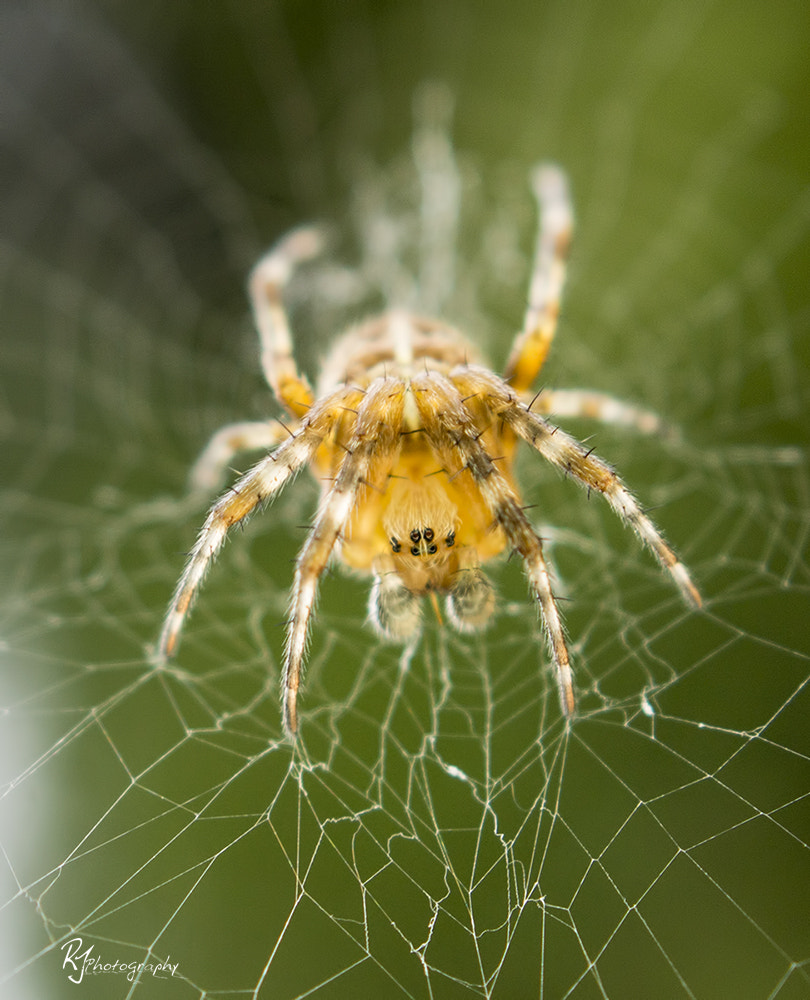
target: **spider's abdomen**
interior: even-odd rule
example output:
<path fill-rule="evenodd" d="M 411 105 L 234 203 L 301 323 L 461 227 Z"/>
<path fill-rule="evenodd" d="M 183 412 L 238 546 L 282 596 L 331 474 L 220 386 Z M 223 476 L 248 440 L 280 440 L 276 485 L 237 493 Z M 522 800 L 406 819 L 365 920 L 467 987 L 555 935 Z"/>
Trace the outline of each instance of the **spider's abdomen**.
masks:
<path fill-rule="evenodd" d="M 418 371 L 436 370 L 446 374 L 457 365 L 480 362 L 479 353 L 456 328 L 439 321 L 413 315 L 403 311 L 391 311 L 371 318 L 352 328 L 339 338 L 325 359 L 318 383 L 318 396 L 322 397 L 340 385 L 348 383 L 364 387 L 376 378 L 387 375 L 407 379 Z"/>

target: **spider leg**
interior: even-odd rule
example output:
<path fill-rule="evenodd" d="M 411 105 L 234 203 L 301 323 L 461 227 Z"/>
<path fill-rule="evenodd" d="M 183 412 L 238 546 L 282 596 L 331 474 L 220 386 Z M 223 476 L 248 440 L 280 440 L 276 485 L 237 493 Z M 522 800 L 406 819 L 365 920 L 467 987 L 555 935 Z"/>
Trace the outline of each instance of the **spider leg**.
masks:
<path fill-rule="evenodd" d="M 356 422 L 339 469 L 331 487 L 325 495 L 311 532 L 297 560 L 293 588 L 283 676 L 283 715 L 285 728 L 292 735 L 297 731 L 297 697 L 306 645 L 309 621 L 315 601 L 318 583 L 341 533 L 348 525 L 362 488 L 378 479 L 382 470 L 387 474 L 400 441 L 405 390 L 400 380 L 380 377 L 371 385 L 357 408 Z"/>
<path fill-rule="evenodd" d="M 494 518 L 512 546 L 523 559 L 527 576 L 541 609 L 549 646 L 554 665 L 562 710 L 565 715 L 571 714 L 575 706 L 572 671 L 562 623 L 552 589 L 549 571 L 543 555 L 541 540 L 532 527 L 513 488 L 499 471 L 480 442 L 478 429 L 462 401 L 462 395 L 451 381 L 434 371 L 413 379 L 412 386 L 426 436 L 449 474 L 455 476 L 466 470 Z"/>
<path fill-rule="evenodd" d="M 158 643 L 158 657 L 171 657 L 176 650 L 181 630 L 195 595 L 208 567 L 224 542 L 228 529 L 248 516 L 258 504 L 277 493 L 313 455 L 332 426 L 344 414 L 344 405 L 354 405 L 362 396 L 361 390 L 340 389 L 311 410 L 297 433 L 272 454 L 265 457 L 243 476 L 213 506 L 200 532 L 175 591 Z"/>
<path fill-rule="evenodd" d="M 500 379 L 482 368 L 470 367 L 452 372 L 453 381 L 467 394 L 478 394 L 489 409 L 500 417 L 509 428 L 553 464 L 572 476 L 585 487 L 600 492 L 617 515 L 634 530 L 642 542 L 650 548 L 664 569 L 669 572 L 687 604 L 694 608 L 702 606 L 702 599 L 686 568 L 667 544 L 654 524 L 644 512 L 635 498 L 612 469 L 601 459 L 590 452 L 577 440 L 530 411 Z"/>
<path fill-rule="evenodd" d="M 532 399 L 524 397 L 523 401 L 533 413 L 555 419 L 580 418 L 595 420 L 606 424 L 629 428 L 644 435 L 665 434 L 670 438 L 675 434 L 655 412 L 634 406 L 605 393 L 581 389 L 549 389 L 541 392 Z"/>
<path fill-rule="evenodd" d="M 559 167 L 545 163 L 534 170 L 532 181 L 539 212 L 539 229 L 529 293 L 529 302 L 522 331 L 516 338 L 505 367 L 504 378 L 519 394 L 527 392 L 545 362 L 556 330 L 573 226 L 573 212 L 565 175 Z"/>
<path fill-rule="evenodd" d="M 236 454 L 247 451 L 269 450 L 276 447 L 291 436 L 290 431 L 277 422 L 256 421 L 229 424 L 216 431 L 194 464 L 189 474 L 189 487 L 191 491 L 210 493 L 221 487 L 230 463 Z"/>
<path fill-rule="evenodd" d="M 249 280 L 249 291 L 261 347 L 261 363 L 265 378 L 276 397 L 289 413 L 298 418 L 303 417 L 313 400 L 312 391 L 306 379 L 299 374 L 293 355 L 291 334 L 282 296 L 296 265 L 312 258 L 322 250 L 323 240 L 320 232 L 314 227 L 303 227 L 294 230 L 281 239 L 254 267 Z"/>

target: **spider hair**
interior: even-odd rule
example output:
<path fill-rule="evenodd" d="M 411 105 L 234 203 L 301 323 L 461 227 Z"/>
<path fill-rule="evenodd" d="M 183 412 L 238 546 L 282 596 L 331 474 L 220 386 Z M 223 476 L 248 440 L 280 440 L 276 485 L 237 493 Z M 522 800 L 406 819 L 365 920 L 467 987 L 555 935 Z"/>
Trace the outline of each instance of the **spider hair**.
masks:
<path fill-rule="evenodd" d="M 368 616 L 381 635 L 402 642 L 414 637 L 421 624 L 421 596 L 445 591 L 448 620 L 462 633 L 483 628 L 494 610 L 495 594 L 480 565 L 509 546 L 520 556 L 543 618 L 563 713 L 570 716 L 575 705 L 572 671 L 565 635 L 541 541 L 528 519 L 511 472 L 515 450 L 520 440 L 589 491 L 596 490 L 655 556 L 692 608 L 702 601 L 688 571 L 623 482 L 605 461 L 544 418 L 558 409 L 561 416 L 589 417 L 647 433 L 660 433 L 664 427 L 657 415 L 590 390 L 543 390 L 526 403 L 555 336 L 574 215 L 565 174 L 547 163 L 533 173 L 532 185 L 538 206 L 539 229 L 524 325 L 512 344 L 503 379 L 479 364 L 473 346 L 449 324 L 397 310 L 375 316 L 352 328 L 337 341 L 323 364 L 316 400 L 307 379 L 298 372 L 282 294 L 295 268 L 320 251 L 324 238 L 315 227 L 303 227 L 288 234 L 259 261 L 250 277 L 250 293 L 260 344 L 263 375 L 278 401 L 293 420 L 285 442 L 278 428 L 261 422 L 231 424 L 216 433 L 192 470 L 192 487 L 202 490 L 221 481 L 232 454 L 243 448 L 274 448 L 212 506 L 173 595 L 160 638 L 158 658 L 172 656 L 195 596 L 229 529 L 282 489 L 306 463 L 321 481 L 323 498 L 296 563 L 284 657 L 282 692 L 284 726 L 291 735 L 298 729 L 297 699 L 319 579 L 335 552 L 348 567 L 373 574 Z"/>

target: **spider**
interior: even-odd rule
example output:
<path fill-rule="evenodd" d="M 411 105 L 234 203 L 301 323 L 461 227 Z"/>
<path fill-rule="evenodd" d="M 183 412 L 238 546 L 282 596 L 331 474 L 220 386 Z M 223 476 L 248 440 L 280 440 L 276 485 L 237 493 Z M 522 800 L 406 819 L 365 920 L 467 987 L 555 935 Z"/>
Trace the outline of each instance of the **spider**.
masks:
<path fill-rule="evenodd" d="M 172 656 L 197 589 L 230 528 L 279 491 L 308 463 L 321 485 L 321 500 L 314 522 L 296 562 L 282 680 L 283 722 L 292 737 L 298 730 L 297 699 L 309 625 L 321 575 L 335 552 L 347 567 L 371 575 L 370 620 L 383 637 L 405 643 L 420 630 L 423 596 L 444 593 L 448 621 L 462 633 L 478 631 L 487 623 L 495 604 L 493 588 L 480 566 L 509 546 L 519 555 L 541 611 L 564 716 L 574 712 L 575 698 L 569 652 L 541 541 L 527 517 L 513 473 L 516 446 L 521 440 L 591 492 L 596 490 L 651 551 L 693 608 L 702 600 L 687 570 L 615 472 L 589 449 L 546 419 L 547 415 L 591 417 L 649 432 L 658 429 L 658 418 L 602 394 L 583 390 L 544 390 L 532 396 L 531 387 L 545 361 L 555 333 L 573 221 L 566 177 L 557 166 L 543 164 L 532 173 L 540 226 L 524 325 L 515 340 L 502 377 L 483 366 L 473 346 L 455 328 L 437 320 L 395 310 L 368 319 L 342 335 L 326 358 L 315 393 L 297 368 L 282 294 L 295 267 L 322 251 L 322 239 L 316 227 L 294 229 L 260 260 L 250 276 L 249 290 L 260 341 L 263 376 L 292 423 L 237 423 L 218 430 L 192 470 L 192 485 L 209 490 L 221 481 L 232 455 L 251 448 L 269 451 L 210 510 L 175 591 L 159 642 L 160 657 Z"/>

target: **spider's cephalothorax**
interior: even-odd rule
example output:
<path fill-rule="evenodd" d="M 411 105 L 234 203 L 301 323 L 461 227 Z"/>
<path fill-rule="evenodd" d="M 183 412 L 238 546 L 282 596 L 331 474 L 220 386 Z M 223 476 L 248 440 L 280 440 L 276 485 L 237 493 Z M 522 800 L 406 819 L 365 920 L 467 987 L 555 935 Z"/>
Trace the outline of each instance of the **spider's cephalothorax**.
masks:
<path fill-rule="evenodd" d="M 390 639 L 407 640 L 418 627 L 421 619 L 421 597 L 428 592 L 446 592 L 448 617 L 464 632 L 482 626 L 495 606 L 491 587 L 478 564 L 503 549 L 507 538 L 494 520 L 479 489 L 472 488 L 457 456 L 444 456 L 448 442 L 434 437 L 428 426 L 436 411 L 459 402 L 452 386 L 455 370 L 469 371 L 473 350 L 457 331 L 443 324 L 394 311 L 375 318 L 340 338 L 326 363 L 319 390 L 321 398 L 348 384 L 366 390 L 376 387 L 385 400 L 370 417 L 378 420 L 377 438 L 393 420 L 399 430 L 385 455 L 379 450 L 360 486 L 353 512 L 338 542 L 342 562 L 356 569 L 374 573 L 370 606 L 372 621 Z M 339 473 L 352 434 L 358 434 L 357 417 L 353 412 L 335 432 L 331 447 L 323 450 L 324 503 L 328 502 L 332 479 Z M 504 455 L 504 473 L 511 487 L 510 461 L 515 438 L 507 443 L 494 426 L 475 426 L 474 435 L 489 455 Z M 476 407 L 470 399 L 462 417 L 470 420 Z"/>
<path fill-rule="evenodd" d="M 558 168 L 546 165 L 534 173 L 540 213 L 540 231 L 526 318 L 501 378 L 482 365 L 463 335 L 444 323 L 395 310 L 373 318 L 340 337 L 326 360 L 315 394 L 296 368 L 281 294 L 295 265 L 320 251 L 317 229 L 294 230 L 261 260 L 251 276 L 250 291 L 260 338 L 264 376 L 294 424 L 238 423 L 216 433 L 191 472 L 194 487 L 210 489 L 218 485 L 235 451 L 274 448 L 213 506 L 180 580 L 160 640 L 161 655 L 173 654 L 186 615 L 207 567 L 230 528 L 277 491 L 306 463 L 322 485 L 321 504 L 296 564 L 283 679 L 284 722 L 289 732 L 297 731 L 297 697 L 309 621 L 320 576 L 334 552 L 346 566 L 373 575 L 370 606 L 372 623 L 388 638 L 405 642 L 419 630 L 423 595 L 443 593 L 450 623 L 463 632 L 481 629 L 494 609 L 494 594 L 480 564 L 509 547 L 521 557 L 544 620 L 564 713 L 573 712 L 574 697 L 569 655 L 540 540 L 525 513 L 512 472 L 516 444 L 520 439 L 585 487 L 599 492 L 668 570 L 689 605 L 698 606 L 701 599 L 687 571 L 616 474 L 587 448 L 545 419 L 547 415 L 592 417 L 652 432 L 659 427 L 655 416 L 595 392 L 545 390 L 532 398 L 531 387 L 544 362 L 555 331 L 573 220 L 564 176 Z"/>

